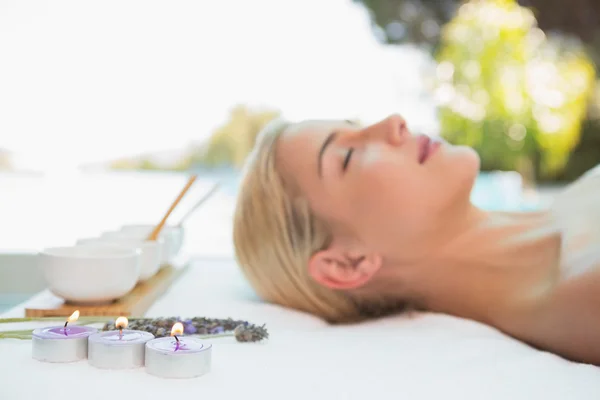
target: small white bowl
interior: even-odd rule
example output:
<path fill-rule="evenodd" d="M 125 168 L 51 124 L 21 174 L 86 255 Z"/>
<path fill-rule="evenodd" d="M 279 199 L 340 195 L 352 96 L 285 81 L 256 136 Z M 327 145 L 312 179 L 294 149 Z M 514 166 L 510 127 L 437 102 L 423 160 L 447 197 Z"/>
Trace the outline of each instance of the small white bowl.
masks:
<path fill-rule="evenodd" d="M 169 225 L 165 225 L 158 237 L 164 241 L 162 260 L 162 264 L 167 264 L 173 260 L 178 254 L 182 246 L 184 235 L 184 231 L 183 227 Z M 126 225 L 121 227 L 120 231 L 128 234 L 132 234 L 141 237 L 148 237 L 155 227 L 154 225 L 146 224 L 134 224 L 132 225 Z"/>
<path fill-rule="evenodd" d="M 161 262 L 161 243 L 154 241 L 147 241 L 135 237 L 124 235 L 120 232 L 105 232 L 102 237 L 96 238 L 90 238 L 80 239 L 75 243 L 78 245 L 93 245 L 105 243 L 122 246 L 140 251 L 140 273 L 139 282 L 143 282 L 154 276 L 160 268 Z"/>
<path fill-rule="evenodd" d="M 146 240 L 150 233 L 129 231 L 119 230 L 112 231 L 106 231 L 101 234 L 101 238 L 107 238 L 121 236 L 119 237 L 124 237 L 133 238 L 142 241 Z M 167 238 L 164 236 L 160 236 L 154 241 L 159 244 L 160 250 L 160 264 L 161 266 L 167 263 L 169 251 Z"/>
<path fill-rule="evenodd" d="M 185 229 L 181 226 L 171 226 L 173 227 L 168 227 L 169 233 L 172 237 L 173 243 L 173 250 L 172 257 L 176 257 L 180 252 L 183 245 L 184 240 L 185 236 Z"/>
<path fill-rule="evenodd" d="M 138 281 L 140 274 L 140 251 L 130 248 L 108 244 L 47 248 L 39 253 L 39 262 L 50 290 L 54 294 L 70 302 L 81 304 L 105 304 L 120 298 L 132 290 Z"/>

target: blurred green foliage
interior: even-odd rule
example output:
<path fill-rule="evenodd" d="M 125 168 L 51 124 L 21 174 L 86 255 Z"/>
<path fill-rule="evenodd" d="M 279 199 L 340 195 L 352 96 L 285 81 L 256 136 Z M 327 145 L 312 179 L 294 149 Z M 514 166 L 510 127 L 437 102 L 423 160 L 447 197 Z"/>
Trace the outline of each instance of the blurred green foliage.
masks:
<path fill-rule="evenodd" d="M 231 110 L 229 118 L 222 126 L 216 129 L 206 147 L 194 152 L 190 157 L 190 164 L 211 167 L 228 166 L 241 167 L 245 159 L 253 147 L 258 134 L 267 123 L 280 116 L 279 111 L 268 109 L 252 109 L 242 105 L 238 105 Z"/>
<path fill-rule="evenodd" d="M 270 109 L 256 109 L 242 105 L 236 105 L 230 112 L 228 120 L 214 131 L 207 143 L 191 146 L 187 149 L 177 158 L 169 163 L 157 162 L 156 157 L 148 156 L 117 160 L 110 164 L 110 168 L 120 170 L 149 170 L 172 171 L 184 171 L 197 168 L 241 167 L 245 159 L 253 147 L 258 134 L 266 124 L 280 115 L 279 111 Z"/>
<path fill-rule="evenodd" d="M 413 0 L 351 0 L 365 6 L 370 16 L 375 36 L 385 43 L 390 44 L 403 44 L 408 43 L 432 50 L 438 45 L 442 26 L 451 20 L 462 0 L 437 0 L 433 1 Z"/>
<path fill-rule="evenodd" d="M 382 42 L 388 44 L 413 44 L 434 51 L 439 44 L 442 27 L 453 18 L 458 8 L 466 0 L 351 0 L 364 6 L 369 14 L 375 36 Z M 587 49 L 596 64 L 600 63 L 600 0 L 518 0 L 519 5 L 532 9 L 536 16 L 540 28 L 545 32 L 558 32 L 576 37 L 588 45 Z M 484 2 L 488 0 L 478 0 Z"/>
<path fill-rule="evenodd" d="M 9 170 L 13 169 L 11 153 L 1 148 L 0 149 L 0 170 Z"/>
<path fill-rule="evenodd" d="M 530 179 L 546 179 L 559 175 L 565 166 L 572 151 L 579 142 L 581 125 L 587 113 L 588 103 L 595 86 L 595 67 L 576 41 L 546 36 L 537 26 L 533 13 L 512 0 L 489 0 L 484 2 L 472 1 L 462 5 L 455 16 L 443 29 L 439 48 L 435 55 L 438 62 L 435 90 L 435 96 L 438 103 L 442 136 L 452 143 L 469 145 L 477 150 L 482 160 L 482 170 L 517 170 Z"/>
<path fill-rule="evenodd" d="M 136 157 L 119 159 L 112 161 L 109 165 L 109 169 L 118 170 L 128 170 L 151 171 L 178 171 L 180 172 L 187 171 L 191 168 L 191 164 L 189 162 L 189 156 L 184 156 L 171 163 L 158 162 L 151 154 L 147 156 L 140 156 Z"/>

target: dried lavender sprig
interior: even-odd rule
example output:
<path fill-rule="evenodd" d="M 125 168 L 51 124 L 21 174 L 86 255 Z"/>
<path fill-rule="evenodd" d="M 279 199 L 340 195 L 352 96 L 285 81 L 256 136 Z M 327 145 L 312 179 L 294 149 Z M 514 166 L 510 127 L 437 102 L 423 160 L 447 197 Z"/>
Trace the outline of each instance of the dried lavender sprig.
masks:
<path fill-rule="evenodd" d="M 246 321 L 241 320 L 225 319 L 214 319 L 202 317 L 196 317 L 189 319 L 183 319 L 179 317 L 169 317 L 165 318 L 142 318 L 130 320 L 128 329 L 145 331 L 151 333 L 156 337 L 162 337 L 169 336 L 171 327 L 177 322 L 182 323 L 184 330 L 184 334 L 191 335 L 200 335 L 208 337 L 229 336 L 233 336 L 240 342 L 257 342 L 268 338 L 269 336 L 265 326 L 257 326 Z M 116 330 L 114 322 L 105 324 L 102 330 Z"/>
<path fill-rule="evenodd" d="M 258 326 L 250 324 L 246 325 L 242 324 L 237 326 L 234 330 L 234 334 L 237 341 L 242 342 L 257 342 L 270 337 L 264 325 L 262 326 Z"/>
<path fill-rule="evenodd" d="M 17 317 L 15 318 L 0 318 L 0 324 L 7 323 L 37 322 L 64 322 L 67 317 Z M 82 316 L 76 321 L 79 323 L 95 323 L 104 322 L 112 320 L 117 317 L 91 316 Z"/>

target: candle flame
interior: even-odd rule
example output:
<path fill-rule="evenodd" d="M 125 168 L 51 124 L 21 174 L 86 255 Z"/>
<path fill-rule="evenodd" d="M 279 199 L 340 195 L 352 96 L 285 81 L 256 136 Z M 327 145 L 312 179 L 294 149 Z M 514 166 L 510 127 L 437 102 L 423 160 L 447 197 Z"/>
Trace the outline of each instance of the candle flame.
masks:
<path fill-rule="evenodd" d="M 174 324 L 171 331 L 171 336 L 182 335 L 184 331 L 183 325 L 180 323 L 178 322 Z"/>
<path fill-rule="evenodd" d="M 120 316 L 122 317 L 118 317 L 115 322 L 115 327 L 118 329 L 123 329 L 127 328 L 128 324 L 128 320 L 126 317 Z"/>
<path fill-rule="evenodd" d="M 77 321 L 80 315 L 80 314 L 79 310 L 76 310 L 69 318 L 68 316 L 67 322 L 71 323 Z"/>

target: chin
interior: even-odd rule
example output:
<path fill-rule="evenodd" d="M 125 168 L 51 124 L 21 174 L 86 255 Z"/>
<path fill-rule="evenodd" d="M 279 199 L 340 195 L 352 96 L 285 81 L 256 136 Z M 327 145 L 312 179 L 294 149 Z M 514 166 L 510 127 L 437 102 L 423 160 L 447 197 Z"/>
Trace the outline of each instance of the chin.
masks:
<path fill-rule="evenodd" d="M 448 170 L 452 174 L 452 178 L 448 179 L 456 186 L 456 193 L 458 197 L 465 197 L 469 198 L 472 190 L 475 184 L 480 171 L 480 158 L 478 154 L 473 148 L 466 146 L 454 146 L 453 151 L 453 156 L 449 160 L 451 165 L 448 166 Z"/>
<path fill-rule="evenodd" d="M 463 149 L 465 162 L 467 169 L 471 170 L 475 178 L 479 174 L 481 161 L 479 155 L 473 148 L 465 146 Z"/>

